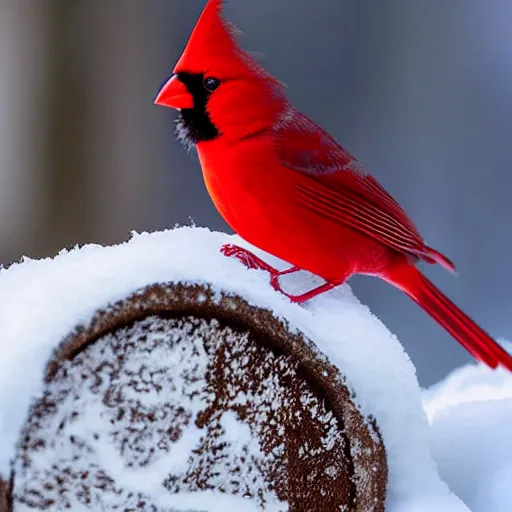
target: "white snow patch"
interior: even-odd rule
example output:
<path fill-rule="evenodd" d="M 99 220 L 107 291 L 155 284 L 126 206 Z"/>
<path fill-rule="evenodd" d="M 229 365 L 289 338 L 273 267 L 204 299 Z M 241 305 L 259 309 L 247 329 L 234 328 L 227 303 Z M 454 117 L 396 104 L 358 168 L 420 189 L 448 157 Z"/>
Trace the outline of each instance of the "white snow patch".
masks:
<path fill-rule="evenodd" d="M 472 512 L 512 512 L 512 375 L 504 369 L 493 371 L 481 364 L 465 366 L 454 371 L 444 380 L 424 392 L 424 404 L 431 422 L 431 448 L 441 476 L 455 493 L 465 502 Z"/>
<path fill-rule="evenodd" d="M 423 403 L 430 422 L 434 419 L 438 413 L 443 411 L 450 407 L 464 403 L 478 401 L 500 400 L 512 397 L 512 374 L 501 367 L 494 371 L 482 364 L 471 364 L 456 369 L 440 382 L 423 391 Z M 499 342 L 506 349 L 512 353 L 512 343 L 504 341 Z"/>

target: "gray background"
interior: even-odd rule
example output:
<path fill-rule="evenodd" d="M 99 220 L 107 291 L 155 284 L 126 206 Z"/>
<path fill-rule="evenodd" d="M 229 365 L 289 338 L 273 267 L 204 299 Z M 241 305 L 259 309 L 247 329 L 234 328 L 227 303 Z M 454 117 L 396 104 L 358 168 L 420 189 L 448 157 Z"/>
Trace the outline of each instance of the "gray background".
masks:
<path fill-rule="evenodd" d="M 512 2 L 505 0 L 446 0 L 438 3 L 421 0 L 230 0 L 225 13 L 244 30 L 243 47 L 263 53 L 266 67 L 288 85 L 292 101 L 327 129 L 378 178 L 409 212 L 429 244 L 446 253 L 457 263 L 460 275 L 456 278 L 438 268 L 426 268 L 427 274 L 454 300 L 495 336 L 511 337 L 510 244 L 512 142 Z M 24 254 L 36 257 L 53 254 L 63 247 L 86 242 L 113 243 L 127 238 L 130 230 L 157 230 L 194 219 L 197 224 L 227 230 L 206 195 L 196 158 L 184 152 L 172 135 L 173 112 L 153 105 L 154 96 L 171 70 L 204 3 L 200 0 L 0 0 L 0 262 L 6 264 Z M 470 357 L 421 310 L 389 285 L 372 278 L 354 278 L 351 282 L 357 295 L 399 336 L 417 367 L 421 384 L 425 386 Z"/>

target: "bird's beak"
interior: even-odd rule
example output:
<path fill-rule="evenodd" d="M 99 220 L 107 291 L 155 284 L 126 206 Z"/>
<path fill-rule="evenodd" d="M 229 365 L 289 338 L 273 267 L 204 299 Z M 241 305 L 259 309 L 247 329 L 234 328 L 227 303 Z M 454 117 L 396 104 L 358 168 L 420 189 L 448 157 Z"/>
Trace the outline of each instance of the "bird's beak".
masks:
<path fill-rule="evenodd" d="M 193 96 L 189 93 L 184 83 L 178 79 L 177 75 L 173 75 L 162 88 L 158 94 L 154 102 L 157 105 L 169 107 L 180 110 L 183 109 L 192 109 L 194 106 Z"/>

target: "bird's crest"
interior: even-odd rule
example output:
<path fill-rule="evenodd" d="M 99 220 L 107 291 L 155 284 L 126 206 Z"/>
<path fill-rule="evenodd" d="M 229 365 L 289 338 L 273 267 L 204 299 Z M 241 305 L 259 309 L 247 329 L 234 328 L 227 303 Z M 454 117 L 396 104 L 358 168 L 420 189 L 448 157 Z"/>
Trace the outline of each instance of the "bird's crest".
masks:
<path fill-rule="evenodd" d="M 252 56 L 240 49 L 237 43 L 237 38 L 240 33 L 236 26 L 223 17 L 223 0 L 208 0 L 190 36 L 185 48 L 174 69 L 174 73 L 186 72 L 191 73 L 202 73 L 209 71 L 220 73 L 226 78 L 237 78 L 250 72 L 265 76 L 265 78 L 278 82 L 270 76 Z"/>

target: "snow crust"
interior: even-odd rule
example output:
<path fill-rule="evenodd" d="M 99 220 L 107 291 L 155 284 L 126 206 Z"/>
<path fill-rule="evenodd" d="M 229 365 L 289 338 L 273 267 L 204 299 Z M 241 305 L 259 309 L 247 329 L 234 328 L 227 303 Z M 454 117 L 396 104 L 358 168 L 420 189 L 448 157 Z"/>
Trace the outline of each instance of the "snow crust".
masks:
<path fill-rule="evenodd" d="M 476 427 L 481 435 L 472 437 L 471 428 L 464 422 L 471 413 L 460 410 L 457 414 L 451 435 L 443 426 L 442 415 L 429 427 L 413 365 L 395 336 L 363 305 L 356 299 L 347 285 L 316 298 L 304 306 L 292 304 L 268 285 L 268 275 L 260 271 L 248 270 L 237 261 L 224 256 L 218 251 L 225 242 L 246 245 L 238 238 L 200 228 L 186 227 L 152 234 L 134 234 L 128 242 L 112 247 L 91 245 L 62 252 L 53 259 L 25 260 L 0 271 L 0 475 L 7 476 L 18 436 L 32 399 L 41 394 L 45 364 L 60 341 L 78 324 L 89 322 L 97 309 L 124 298 L 137 289 L 158 282 L 210 283 L 214 290 L 239 294 L 254 305 L 269 308 L 316 343 L 319 349 L 346 375 L 363 413 L 376 417 L 387 451 L 389 466 L 387 512 L 460 512 L 469 510 L 441 479 L 431 453 L 431 445 L 443 476 L 460 494 L 464 492 L 451 477 L 450 458 L 442 459 L 451 438 L 465 432 L 467 441 L 485 438 L 488 425 L 483 421 Z M 509 465 L 503 465 L 478 497 L 510 493 L 507 483 L 512 471 Z M 289 291 L 310 289 L 317 281 L 311 276 L 302 274 L 287 276 L 286 286 Z M 204 510 L 220 510 L 212 498 L 205 497 Z M 284 269 L 288 266 L 252 248 L 269 262 Z M 426 400 L 427 410 L 439 409 L 435 399 Z M 442 400 L 443 390 L 436 390 L 437 403 Z M 503 508 L 485 508 L 486 512 L 502 512 Z M 252 510 L 248 503 L 245 509 L 237 504 L 233 509 Z M 478 415 L 490 412 L 482 409 Z"/>
<path fill-rule="evenodd" d="M 454 371 L 440 383 L 433 386 L 424 392 L 424 405 L 431 423 L 431 449 L 441 475 L 450 487 L 467 505 L 474 512 L 512 512 L 512 375 L 502 369 L 492 372 L 482 364 L 465 366 Z"/>

